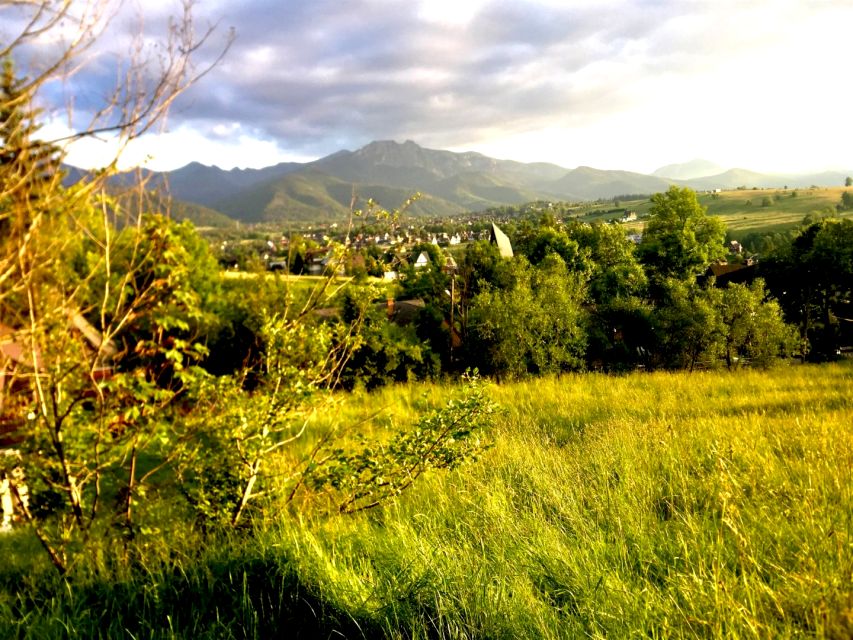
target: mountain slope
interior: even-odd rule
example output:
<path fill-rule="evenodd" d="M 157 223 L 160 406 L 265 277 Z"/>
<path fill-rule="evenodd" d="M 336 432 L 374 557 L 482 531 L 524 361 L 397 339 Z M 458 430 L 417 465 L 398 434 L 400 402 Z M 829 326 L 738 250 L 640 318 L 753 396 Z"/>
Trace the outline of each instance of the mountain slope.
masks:
<path fill-rule="evenodd" d="M 725 168 L 712 162 L 701 159 L 695 159 L 684 163 L 672 164 L 661 167 L 654 171 L 651 175 L 653 176 L 677 180 L 687 180 L 720 174 L 724 172 Z"/>
<path fill-rule="evenodd" d="M 234 219 L 250 222 L 267 222 L 337 220 L 345 219 L 349 214 L 354 184 L 328 175 L 316 170 L 302 170 L 251 187 L 218 202 L 216 207 Z M 366 200 L 372 197 L 380 206 L 390 209 L 398 208 L 413 194 L 412 190 L 382 185 L 357 185 L 355 189 L 357 197 L 356 207 L 363 207 Z M 463 212 L 463 208 L 430 195 L 426 194 L 406 211 L 411 215 L 450 215 Z"/>
<path fill-rule="evenodd" d="M 529 190 L 507 182 L 487 173 L 475 172 L 468 172 L 452 176 L 434 184 L 431 188 L 432 193 L 444 199 L 457 204 L 466 210 L 474 210 L 510 204 L 520 204 L 540 199 L 541 194 L 534 190 Z"/>
<path fill-rule="evenodd" d="M 411 141 L 400 143 L 386 140 L 373 142 L 355 151 L 343 150 L 309 163 L 283 163 L 262 169 L 226 170 L 194 163 L 165 174 L 150 174 L 150 186 L 166 189 L 175 199 L 208 207 L 187 213 L 197 219 L 224 221 L 213 209 L 245 222 L 280 221 L 342 220 L 348 215 L 353 188 L 362 199 L 372 197 L 387 208 L 395 208 L 417 191 L 424 195 L 409 211 L 414 215 L 440 216 L 538 200 L 596 200 L 631 194 L 649 194 L 666 190 L 672 184 L 685 185 L 700 190 L 788 186 L 793 187 L 842 185 L 846 174 L 835 172 L 804 176 L 762 174 L 742 169 L 723 171 L 716 165 L 702 159 L 658 168 L 654 175 L 581 167 L 571 170 L 550 163 L 527 163 L 491 158 L 479 153 L 426 149 Z M 114 184 L 121 185 L 124 178 L 117 177 Z"/>
<path fill-rule="evenodd" d="M 247 188 L 289 174 L 305 166 L 300 163 L 282 163 L 261 169 L 234 169 L 226 171 L 214 166 L 208 166 L 195 162 L 165 174 L 159 174 L 155 182 L 162 183 L 175 198 L 210 206 L 223 199 Z"/>
<path fill-rule="evenodd" d="M 586 167 L 579 167 L 561 178 L 550 183 L 547 188 L 562 198 L 590 200 L 613 197 L 628 194 L 650 194 L 666 190 L 674 181 L 647 175 L 624 171 L 602 170 Z"/>

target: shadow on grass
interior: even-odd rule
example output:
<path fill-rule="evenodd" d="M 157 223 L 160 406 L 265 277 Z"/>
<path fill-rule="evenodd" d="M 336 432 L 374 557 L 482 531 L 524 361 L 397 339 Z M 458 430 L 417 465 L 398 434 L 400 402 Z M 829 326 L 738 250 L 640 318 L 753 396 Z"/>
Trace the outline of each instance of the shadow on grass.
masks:
<path fill-rule="evenodd" d="M 217 557 L 200 561 L 187 569 L 180 567 L 148 573 L 122 581 L 96 581 L 75 588 L 56 580 L 42 582 L 35 592 L 18 592 L 15 604 L 5 606 L 0 616 L 12 618 L 0 623 L 0 637 L 21 638 L 117 638 L 371 638 L 383 635 L 374 620 L 358 619 L 326 602 L 302 582 L 287 560 L 238 554 L 230 558 Z"/>

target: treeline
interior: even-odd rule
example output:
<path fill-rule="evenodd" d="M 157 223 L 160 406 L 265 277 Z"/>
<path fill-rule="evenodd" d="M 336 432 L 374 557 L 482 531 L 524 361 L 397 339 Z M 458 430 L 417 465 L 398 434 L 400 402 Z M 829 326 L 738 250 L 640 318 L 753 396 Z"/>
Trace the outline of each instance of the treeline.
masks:
<path fill-rule="evenodd" d="M 851 221 L 822 217 L 806 219 L 802 227 L 752 271 L 750 282 L 718 286 L 714 278 L 700 278 L 712 262 L 726 258 L 725 231 L 720 220 L 707 216 L 691 190 L 674 188 L 654 196 L 650 219 L 640 244 L 636 246 L 618 226 L 573 222 L 563 224 L 544 214 L 537 225 L 524 221 L 510 230 L 516 255 L 513 259 L 501 258 L 495 245 L 482 241 L 469 245 L 456 273 L 448 273 L 437 256 L 422 270 L 411 269 L 402 277 L 402 297 L 423 299 L 427 305 L 411 327 L 393 329 L 393 336 L 380 336 L 389 330 L 386 323 L 375 323 L 376 334 L 357 359 L 363 370 L 353 367 L 352 378 L 368 385 L 415 374 L 474 366 L 490 374 L 509 377 L 559 371 L 716 367 L 767 366 L 780 357 L 800 356 L 819 361 L 834 357 L 850 337 L 842 331 L 851 288 Z"/>
<path fill-rule="evenodd" d="M 315 321 L 347 326 L 355 318 L 363 319 L 359 343 L 342 370 L 338 383 L 348 388 L 421 378 L 473 368 L 500 378 L 579 370 L 685 369 L 771 365 L 778 358 L 795 357 L 818 361 L 834 358 L 851 339 L 848 329 L 853 222 L 819 214 L 805 218 L 799 230 L 774 239 L 774 250 L 743 272 L 742 282 L 723 284 L 706 274 L 710 264 L 728 259 L 744 262 L 741 256 L 727 255 L 724 226 L 719 219 L 707 216 L 692 190 L 673 188 L 655 197 L 642 241 L 636 245 L 619 226 L 559 221 L 548 213 L 507 226 L 516 256 L 504 259 L 495 244 L 483 240 L 469 244 L 457 265 L 448 270 L 446 254 L 428 242 L 412 248 L 412 257 L 424 251 L 430 260 L 422 269 L 410 264 L 400 267 L 400 281 L 392 290 L 360 278 L 341 293 L 340 312 Z M 268 299 L 250 301 L 242 284 L 236 301 L 226 302 L 216 314 L 222 328 L 212 337 L 209 361 L 217 371 L 245 357 L 234 351 L 236 344 L 246 352 L 253 342 L 251 311 L 269 306 L 278 294 L 261 290 L 275 286 L 266 281 L 255 293 Z M 371 271 L 381 271 L 382 255 L 375 253 Z"/>

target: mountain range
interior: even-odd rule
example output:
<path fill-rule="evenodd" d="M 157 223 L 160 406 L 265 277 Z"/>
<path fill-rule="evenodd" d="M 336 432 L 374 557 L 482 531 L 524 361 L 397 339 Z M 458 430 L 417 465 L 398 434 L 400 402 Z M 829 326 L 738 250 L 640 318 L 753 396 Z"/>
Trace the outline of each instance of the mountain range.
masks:
<path fill-rule="evenodd" d="M 805 175 L 763 174 L 743 169 L 726 169 L 702 159 L 662 167 L 650 175 L 625 171 L 597 169 L 583 166 L 570 169 L 547 163 L 525 163 L 491 158 L 476 152 L 454 152 L 424 148 L 413 142 L 375 141 L 355 151 L 343 150 L 309 163 L 283 163 L 260 169 L 233 169 L 229 171 L 195 162 L 170 172 L 151 174 L 151 185 L 167 191 L 183 208 L 183 215 L 201 224 L 217 225 L 236 220 L 243 222 L 298 222 L 343 220 L 348 214 L 354 195 L 359 207 L 369 197 L 389 209 L 397 208 L 416 191 L 423 195 L 407 210 L 410 215 L 434 217 L 540 200 L 578 201 L 604 199 L 630 194 L 649 194 L 665 190 L 673 184 L 701 190 L 764 187 L 840 186 L 851 173 L 833 172 Z"/>

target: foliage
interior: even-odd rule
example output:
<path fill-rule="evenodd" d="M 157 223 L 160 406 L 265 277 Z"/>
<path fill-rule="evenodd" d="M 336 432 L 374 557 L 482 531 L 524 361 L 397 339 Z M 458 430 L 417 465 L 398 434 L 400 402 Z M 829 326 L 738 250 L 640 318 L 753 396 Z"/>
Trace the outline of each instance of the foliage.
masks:
<path fill-rule="evenodd" d="M 440 469 L 454 469 L 464 462 L 475 460 L 486 450 L 487 445 L 481 438 L 481 433 L 490 423 L 497 406 L 488 398 L 476 372 L 464 377 L 465 387 L 461 399 L 451 400 L 442 408 L 421 416 L 414 428 L 397 430 L 386 442 L 362 442 L 360 446 L 335 449 L 327 453 L 321 450 L 318 457 L 323 457 L 324 462 L 319 464 L 312 459 L 305 473 L 305 483 L 314 490 L 333 489 L 336 495 L 339 512 L 352 513 L 376 507 L 399 495 L 411 486 L 420 475 L 429 470 Z"/>
<path fill-rule="evenodd" d="M 308 418 L 323 405 L 322 391 L 338 374 L 339 359 L 335 361 L 333 329 L 327 325 L 310 326 L 304 322 L 295 322 L 279 315 L 267 315 L 261 331 L 265 346 L 263 374 L 253 391 L 247 391 L 239 378 L 223 377 L 211 382 L 200 394 L 198 404 L 204 410 L 187 417 L 190 431 L 198 434 L 183 449 L 176 468 L 179 489 L 189 501 L 202 523 L 238 525 L 251 501 L 258 495 L 269 490 L 264 473 L 273 453 L 294 442 L 304 433 Z"/>
<path fill-rule="evenodd" d="M 614 299 L 610 302 L 597 305 L 590 311 L 586 325 L 588 340 L 586 355 L 587 367 L 592 370 L 621 371 L 654 366 L 653 358 L 660 345 L 655 334 L 654 309 L 651 304 L 638 297 L 623 297 Z"/>
<path fill-rule="evenodd" d="M 25 535 L 0 535 L 0 636 L 27 638 L 80 637 L 331 637 L 516 637 L 548 639 L 590 637 L 849 637 L 851 547 L 846 543 L 853 507 L 851 492 L 853 401 L 850 396 L 851 362 L 783 367 L 768 371 L 562 375 L 491 387 L 489 395 L 508 409 L 496 415 L 482 459 L 451 474 L 426 474 L 396 501 L 346 518 L 277 513 L 275 522 L 248 535 L 201 538 L 190 533 L 152 538 L 135 571 L 96 551 L 75 573 L 73 588 L 50 574 Z M 377 404 L 398 415 L 447 395 L 449 388 L 432 384 L 397 387 L 348 398 L 323 424 L 331 425 L 352 414 L 372 413 Z"/>
<path fill-rule="evenodd" d="M 655 334 L 659 345 L 656 356 L 658 365 L 668 369 L 676 369 L 683 368 L 691 371 L 698 366 L 714 367 L 721 353 L 720 337 L 723 331 L 716 301 L 718 292 L 712 289 L 702 289 L 694 283 L 688 283 L 675 279 L 668 279 L 662 288 L 663 296 L 653 316 Z"/>
<path fill-rule="evenodd" d="M 365 287 L 362 292 L 351 286 L 346 293 L 343 314 L 345 322 L 352 322 L 353 317 L 363 316 L 364 320 L 358 344 L 354 346 L 352 353 L 341 371 L 340 383 L 343 388 L 350 389 L 361 387 L 371 390 L 379 386 L 396 382 L 405 382 L 416 379 L 427 379 L 437 374 L 440 369 L 440 363 L 429 342 L 421 342 L 412 324 L 401 325 L 386 318 L 385 303 L 374 303 L 376 287 Z"/>
<path fill-rule="evenodd" d="M 639 249 L 640 259 L 652 274 L 660 278 L 673 277 L 683 279 L 691 278 L 703 271 L 713 260 L 724 257 L 724 247 L 725 227 L 719 219 L 707 216 L 706 209 L 699 204 L 696 194 L 691 189 L 673 186 L 666 192 L 652 195 L 652 205 Z"/>
<path fill-rule="evenodd" d="M 797 352 L 797 339 L 795 330 L 784 322 L 779 304 L 774 300 L 767 300 L 763 281 L 759 279 L 750 286 L 732 283 L 722 290 L 719 302 L 724 342 L 724 358 L 729 369 L 736 368 L 745 358 L 754 366 L 766 368 L 780 356 L 792 355 Z"/>
<path fill-rule="evenodd" d="M 850 336 L 843 336 L 839 316 L 845 317 L 853 287 L 853 221 L 847 219 L 821 218 L 804 227 L 789 245 L 781 248 L 767 260 L 762 269 L 770 289 L 778 299 L 788 321 L 797 325 L 811 357 L 819 360 L 834 357 L 843 340 L 850 341 Z"/>
<path fill-rule="evenodd" d="M 636 256 L 635 245 L 626 235 L 623 229 L 619 226 L 596 223 L 590 225 L 575 222 L 567 226 L 567 235 L 578 243 L 583 250 L 588 251 L 589 273 L 589 300 L 598 304 L 612 302 L 617 299 L 638 295 L 644 292 L 647 280 L 643 269 Z"/>
<path fill-rule="evenodd" d="M 540 267 L 534 267 L 519 259 L 512 264 L 514 285 L 506 290 L 489 289 L 477 294 L 472 303 L 470 313 L 468 355 L 473 361 L 481 362 L 487 372 L 512 377 L 540 373 L 581 369 L 586 339 L 582 327 L 584 313 L 581 306 L 586 292 L 584 280 L 569 271 L 560 257 L 553 253 Z"/>

